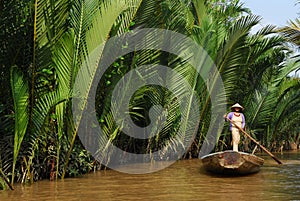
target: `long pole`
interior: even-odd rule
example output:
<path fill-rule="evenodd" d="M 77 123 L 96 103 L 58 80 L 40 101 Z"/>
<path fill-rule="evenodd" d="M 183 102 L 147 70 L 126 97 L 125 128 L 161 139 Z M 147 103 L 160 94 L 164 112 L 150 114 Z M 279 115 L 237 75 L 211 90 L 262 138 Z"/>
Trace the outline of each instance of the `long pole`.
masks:
<path fill-rule="evenodd" d="M 225 118 L 229 121 L 236 127 L 246 136 L 259 146 L 260 146 L 261 150 L 262 149 L 270 156 L 279 164 L 283 164 L 278 158 L 269 151 L 257 141 L 252 137 L 243 129 L 235 123 L 230 119 L 227 117 Z"/>

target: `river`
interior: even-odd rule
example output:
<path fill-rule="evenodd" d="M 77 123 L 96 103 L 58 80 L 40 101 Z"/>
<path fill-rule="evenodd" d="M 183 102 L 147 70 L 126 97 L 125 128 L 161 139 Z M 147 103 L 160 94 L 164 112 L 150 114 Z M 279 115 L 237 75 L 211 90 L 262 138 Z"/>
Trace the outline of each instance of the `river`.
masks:
<path fill-rule="evenodd" d="M 55 182 L 45 181 L 39 181 L 31 185 L 16 185 L 14 191 L 8 190 L 0 193 L 0 200 L 10 201 L 21 200 L 27 201 L 36 200 L 46 201 L 63 200 L 71 201 L 102 200 L 118 200 L 122 201 L 131 200 L 135 201 L 142 200 L 182 201 L 197 200 L 268 200 L 272 201 L 283 200 L 300 200 L 300 152 L 287 152 L 282 155 L 277 154 L 278 158 L 285 164 L 279 165 L 271 158 L 267 155 L 261 155 L 265 160 L 265 164 L 262 166 L 261 171 L 255 174 L 241 177 L 228 177 L 209 175 L 201 169 L 201 161 L 197 159 L 176 161 L 173 165 L 160 171 L 152 173 L 139 175 L 122 173 L 112 170 L 99 171 L 76 178 L 69 178 L 62 181 Z"/>

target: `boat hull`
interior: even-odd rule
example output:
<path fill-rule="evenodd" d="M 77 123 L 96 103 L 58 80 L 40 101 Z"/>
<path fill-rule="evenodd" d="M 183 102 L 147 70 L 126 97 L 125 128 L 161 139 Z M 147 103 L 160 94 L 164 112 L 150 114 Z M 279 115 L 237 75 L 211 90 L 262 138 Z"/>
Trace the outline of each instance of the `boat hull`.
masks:
<path fill-rule="evenodd" d="M 203 165 L 203 166 L 206 171 L 218 174 L 229 175 L 243 175 L 257 173 L 260 169 L 264 162 L 264 159 L 261 158 L 254 155 L 242 152 L 238 152 L 229 150 L 230 151 L 218 152 L 214 153 L 204 156 L 201 158 Z"/>

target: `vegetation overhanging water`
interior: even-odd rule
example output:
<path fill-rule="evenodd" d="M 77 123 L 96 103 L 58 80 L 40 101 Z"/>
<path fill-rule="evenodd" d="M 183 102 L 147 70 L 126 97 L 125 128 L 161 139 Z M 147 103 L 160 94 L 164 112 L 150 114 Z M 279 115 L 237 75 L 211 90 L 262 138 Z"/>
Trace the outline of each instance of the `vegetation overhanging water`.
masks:
<path fill-rule="evenodd" d="M 137 34 L 139 29 L 147 27 L 173 31 L 191 39 L 207 53 L 196 58 L 186 46 L 178 46 L 178 51 L 187 56 L 185 59 L 166 51 L 152 49 L 141 49 L 129 52 L 116 58 L 105 71 L 96 87 L 95 108 L 97 121 L 108 141 L 89 139 L 105 148 L 110 143 L 127 153 L 146 154 L 150 156 L 149 160 L 166 160 L 164 153 L 171 153 L 191 136 L 184 136 L 192 130 L 193 140 L 190 147 L 181 158 L 197 158 L 203 144 L 207 139 L 207 133 L 211 123 L 219 123 L 212 114 L 212 97 L 210 93 L 216 89 L 217 74 L 211 72 L 205 80 L 189 62 L 194 59 L 201 65 L 211 60 L 222 79 L 226 94 L 215 94 L 226 98 L 226 102 L 220 102 L 220 107 L 228 107 L 237 102 L 245 106 L 246 130 L 257 140 L 271 151 L 278 152 L 287 149 L 295 149 L 299 147 L 300 134 L 299 129 L 300 116 L 299 77 L 295 74 L 299 69 L 299 57 L 294 49 L 299 47 L 299 19 L 282 27 L 268 25 L 253 33 L 253 27 L 261 22 L 261 18 L 245 8 L 240 0 L 225 1 L 221 0 L 172 0 L 155 0 L 151 1 L 139 0 L 86 1 L 80 0 L 39 1 L 35 0 L 13 1 L 4 0 L 0 6 L 1 29 L 0 35 L 0 168 L 3 174 L 0 178 L 0 188 L 6 188 L 3 177 L 8 179 L 10 183 L 32 183 L 37 180 L 48 179 L 53 180 L 81 175 L 110 164 L 100 164 L 83 145 L 77 134 L 80 127 L 80 121 L 74 121 L 73 116 L 74 87 L 77 83 L 84 89 L 82 106 L 87 104 L 86 99 L 94 79 L 99 62 L 116 52 L 114 48 L 107 47 L 97 49 L 99 45 L 109 41 L 112 37 L 127 33 Z M 153 123 L 152 131 L 154 137 L 139 139 L 126 135 L 121 129 L 130 127 L 119 119 L 114 119 L 113 112 L 120 110 L 113 100 L 115 87 L 129 72 L 149 64 L 155 65 L 140 78 L 143 81 L 158 77 L 168 82 L 168 88 L 155 85 L 146 85 L 139 88 L 130 99 L 128 105 L 128 112 L 132 121 L 139 127 L 144 128 Z M 187 118 L 183 121 L 185 117 L 180 109 L 180 98 L 186 97 L 186 84 L 197 96 L 199 105 L 196 109 L 190 103 L 185 112 L 190 115 L 195 109 L 199 114 L 199 119 Z M 216 132 L 214 151 L 230 149 L 231 137 L 226 123 L 224 128 Z M 158 75 L 159 65 L 168 67 L 180 76 Z M 240 147 L 242 151 L 251 152 L 256 145 L 244 138 Z M 109 160 L 113 154 L 105 149 L 107 163 L 114 162 Z M 130 43 L 117 46 L 123 50 L 130 48 Z M 130 79 L 121 94 L 126 94 L 132 86 L 128 86 Z M 96 59 L 90 57 L 96 49 L 100 53 Z M 151 157 L 157 150 L 162 150 L 156 159 Z M 147 38 L 147 43 L 151 44 L 158 39 Z M 161 130 L 159 120 L 167 120 Z M 162 41 L 166 47 L 172 47 L 169 41 Z M 89 59 L 95 59 L 98 63 L 88 63 Z M 156 115 L 157 119 L 153 120 L 151 115 Z M 85 72 L 81 66 L 86 66 Z"/>

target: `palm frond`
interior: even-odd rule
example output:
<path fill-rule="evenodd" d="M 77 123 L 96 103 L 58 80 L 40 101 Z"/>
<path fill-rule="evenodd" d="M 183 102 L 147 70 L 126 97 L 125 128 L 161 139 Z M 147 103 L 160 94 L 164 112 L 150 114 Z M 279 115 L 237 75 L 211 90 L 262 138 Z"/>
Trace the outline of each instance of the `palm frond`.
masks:
<path fill-rule="evenodd" d="M 8 172 L 8 170 L 10 170 L 13 163 L 13 154 L 11 150 L 13 150 L 14 138 L 14 123 L 13 125 L 14 118 L 14 114 L 6 114 L 6 109 L 5 105 L 0 105 L 0 115 L 1 113 L 0 122 L 0 166 L 3 170 L 4 172 Z"/>
<path fill-rule="evenodd" d="M 73 62 L 76 61 L 76 65 L 73 68 L 72 79 L 72 83 L 74 83 L 75 97 L 80 97 L 78 105 L 81 110 L 82 111 L 75 115 L 75 125 L 73 135 L 70 143 L 71 147 L 68 151 L 63 173 L 62 178 L 64 177 L 72 149 L 82 117 L 83 113 L 82 113 L 87 104 L 87 99 L 91 89 L 95 84 L 94 82 L 99 62 L 103 55 L 104 44 L 108 40 L 109 34 L 112 28 L 123 12 L 124 22 L 120 29 L 124 29 L 123 32 L 127 30 L 124 28 L 128 26 L 140 5 L 141 1 L 133 0 L 117 0 L 109 2 L 104 2 L 100 5 L 100 10 L 91 10 L 95 12 L 90 12 L 93 16 L 89 22 L 91 26 L 86 25 L 87 22 L 82 21 L 83 17 L 87 17 L 87 13 L 78 12 L 77 20 L 80 19 L 80 27 L 78 28 L 79 32 L 75 31 L 76 47 Z M 129 13 L 125 14 L 124 13 L 127 9 L 129 9 Z M 89 5 L 82 4 L 81 7 Z M 78 5 L 77 11 L 80 10 Z M 81 28 L 85 26 L 85 30 Z M 76 94 L 79 90 L 80 94 Z M 81 8 L 82 11 L 85 10 Z"/>
<path fill-rule="evenodd" d="M 243 62 L 242 64 L 243 59 L 247 53 L 248 50 L 246 46 L 246 39 L 249 34 L 251 28 L 259 22 L 259 17 L 255 16 L 246 16 L 237 21 L 231 29 L 229 33 L 228 37 L 224 43 L 223 47 L 219 50 L 219 54 L 216 63 L 222 76 L 225 88 L 229 97 L 231 95 L 239 78 L 239 73 L 236 73 L 243 69 Z"/>
<path fill-rule="evenodd" d="M 293 43 L 299 47 L 300 45 L 300 19 L 297 18 L 295 21 L 291 21 L 290 20 L 289 25 L 279 29 L 278 31 L 284 35 L 291 43 Z"/>
<path fill-rule="evenodd" d="M 23 74 L 22 73 L 17 67 L 13 67 L 12 69 L 11 67 L 11 86 L 13 95 L 15 115 L 15 127 L 14 148 L 13 166 L 12 173 L 12 184 L 14 180 L 14 176 L 15 166 L 18 158 L 20 147 L 26 133 L 28 123 L 29 119 L 28 114 L 29 92 L 28 84 L 24 78 Z"/>

